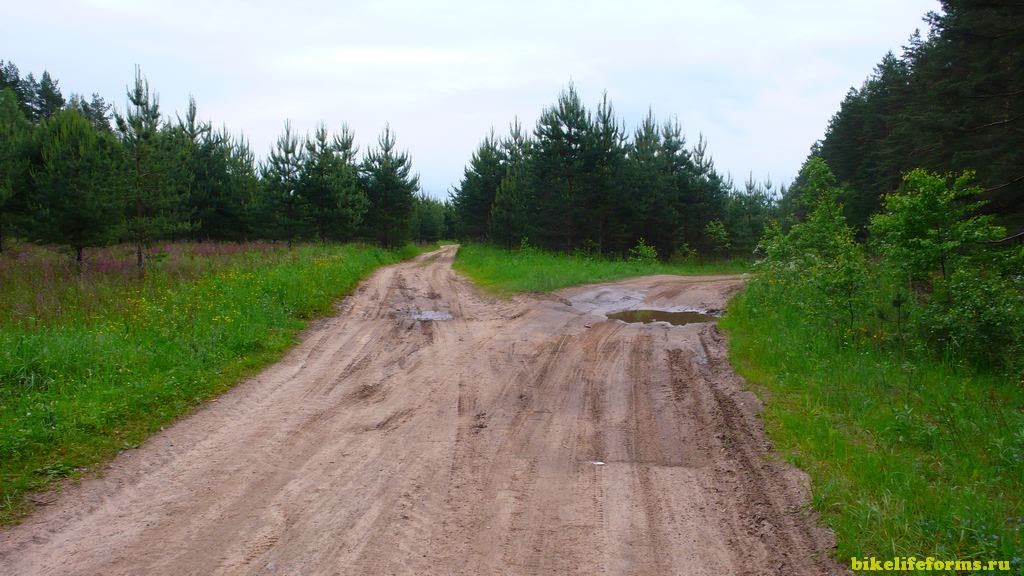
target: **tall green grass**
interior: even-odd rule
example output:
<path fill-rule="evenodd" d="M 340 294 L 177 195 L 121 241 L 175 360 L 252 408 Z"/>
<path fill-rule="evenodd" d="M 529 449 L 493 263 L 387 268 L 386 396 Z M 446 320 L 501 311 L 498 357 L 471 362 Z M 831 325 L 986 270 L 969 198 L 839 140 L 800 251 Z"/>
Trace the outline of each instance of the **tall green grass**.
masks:
<path fill-rule="evenodd" d="M 813 504 L 838 537 L 837 557 L 848 565 L 852 556 L 905 556 L 1013 561 L 1013 574 L 1024 574 L 1022 535 L 1024 528 L 1024 382 L 1018 377 L 978 373 L 925 354 L 906 354 L 857 339 L 872 337 L 868 334 L 834 334 L 804 316 L 798 291 L 780 299 L 758 280 L 732 301 L 720 325 L 729 333 L 731 361 L 766 402 L 765 424 L 777 450 L 812 477 Z"/>
<path fill-rule="evenodd" d="M 511 251 L 489 245 L 471 244 L 460 247 L 454 267 L 491 292 L 503 294 L 534 291 L 545 292 L 576 285 L 654 274 L 673 274 L 686 275 L 739 273 L 749 270 L 749 263 L 738 259 L 726 261 L 701 263 L 696 262 L 670 263 L 647 261 L 615 260 L 589 256 L 561 254 L 534 249 Z"/>
<path fill-rule="evenodd" d="M 27 510 L 25 493 L 43 488 L 56 479 L 72 476 L 138 442 L 210 397 L 225 390 L 254 369 L 280 357 L 309 319 L 331 312 L 333 303 L 377 267 L 415 255 L 419 250 L 411 247 L 393 251 L 354 245 L 308 245 L 289 250 L 269 245 L 225 245 L 211 251 L 209 245 L 172 245 L 158 251 L 144 280 L 136 280 L 134 271 L 114 249 L 92 254 L 83 273 L 50 251 L 30 247 L 0 256 L 0 477 L 0 523 L 11 523 Z"/>

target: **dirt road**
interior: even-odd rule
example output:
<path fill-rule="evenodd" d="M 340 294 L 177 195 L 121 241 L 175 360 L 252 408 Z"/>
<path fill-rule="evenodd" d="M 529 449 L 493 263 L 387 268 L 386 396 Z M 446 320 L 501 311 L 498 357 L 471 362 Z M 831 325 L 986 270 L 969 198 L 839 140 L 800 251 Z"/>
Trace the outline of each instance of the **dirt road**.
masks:
<path fill-rule="evenodd" d="M 755 397 L 745 392 L 726 361 L 723 338 L 711 323 L 672 327 L 606 321 L 601 312 L 635 306 L 721 308 L 742 281 L 736 277 L 681 278 L 665 276 L 573 289 L 553 296 L 492 300 L 450 270 L 455 246 L 379 271 L 343 304 L 341 313 L 312 327 L 288 357 L 141 446 L 118 457 L 102 476 L 74 485 L 19 526 L 0 531 L 0 575 L 406 574 L 431 575 L 609 574 L 754 575 L 819 576 L 837 571 L 828 559 L 830 536 L 809 517 L 804 475 L 769 459 Z"/>

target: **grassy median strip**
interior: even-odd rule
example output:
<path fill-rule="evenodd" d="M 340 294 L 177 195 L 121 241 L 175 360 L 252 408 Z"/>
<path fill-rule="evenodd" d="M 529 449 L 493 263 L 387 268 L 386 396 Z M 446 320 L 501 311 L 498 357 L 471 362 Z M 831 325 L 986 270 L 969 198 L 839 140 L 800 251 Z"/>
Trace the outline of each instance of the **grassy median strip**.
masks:
<path fill-rule="evenodd" d="M 49 250 L 28 246 L 0 255 L 0 447 L 0 524 L 15 522 L 29 507 L 24 496 L 61 478 L 72 476 L 138 443 L 205 400 L 229 388 L 247 374 L 279 358 L 309 319 L 330 313 L 335 302 L 375 269 L 421 252 L 415 247 L 392 250 L 353 245 L 302 245 L 289 250 L 281 245 L 259 244 L 174 244 L 157 247 L 144 280 L 137 279 L 127 250 L 116 247 L 94 251 L 81 272 L 68 259 Z"/>
<path fill-rule="evenodd" d="M 757 280 L 732 301 L 720 326 L 729 333 L 731 361 L 766 402 L 765 424 L 777 450 L 812 477 L 813 504 L 838 537 L 837 557 L 848 566 L 850 557 L 905 557 L 1012 561 L 1013 573 L 1021 573 L 1024 519 L 1024 384 L 1018 377 L 983 374 L 924 355 L 906 355 L 874 346 L 850 344 L 861 335 L 846 333 L 844 343 L 804 317 L 804 312 L 794 304 L 802 295 L 792 292 L 785 298 L 761 298 L 762 285 Z"/>
<path fill-rule="evenodd" d="M 471 244 L 460 247 L 455 264 L 455 268 L 486 289 L 499 294 L 510 294 L 520 292 L 545 292 L 582 284 L 609 281 L 638 276 L 660 274 L 694 275 L 739 273 L 749 270 L 749 263 L 740 259 L 724 261 L 671 263 L 665 263 L 655 260 L 627 260 L 602 258 L 593 256 L 560 254 L 531 248 L 511 251 L 489 245 Z"/>

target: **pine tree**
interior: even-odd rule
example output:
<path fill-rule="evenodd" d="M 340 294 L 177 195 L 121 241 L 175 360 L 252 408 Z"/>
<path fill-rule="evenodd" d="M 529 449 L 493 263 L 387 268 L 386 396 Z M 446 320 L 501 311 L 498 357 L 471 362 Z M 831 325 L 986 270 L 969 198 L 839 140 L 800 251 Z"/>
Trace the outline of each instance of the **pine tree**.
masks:
<path fill-rule="evenodd" d="M 358 168 L 358 164 L 356 160 L 358 152 L 358 148 L 355 144 L 355 135 L 347 123 L 343 123 L 339 132 L 332 137 L 333 147 L 335 151 L 346 165 Z"/>
<path fill-rule="evenodd" d="M 309 223 L 314 230 L 316 238 L 322 241 L 326 239 L 334 226 L 340 202 L 340 196 L 335 185 L 336 174 L 340 169 L 325 126 L 321 123 L 316 129 L 312 137 L 307 136 L 303 145 L 305 150 L 299 177 L 299 195 L 302 196 L 308 207 Z"/>
<path fill-rule="evenodd" d="M 28 165 L 28 147 L 31 143 L 31 126 L 19 107 L 14 90 L 9 86 L 0 90 L 0 252 L 3 252 L 5 234 L 9 233 L 12 218 L 19 211 L 17 207 L 19 200 L 23 203 L 27 187 Z"/>
<path fill-rule="evenodd" d="M 233 157 L 236 145 L 235 140 L 226 128 L 208 131 L 201 139 L 199 145 L 195 190 L 207 199 L 202 205 L 203 212 L 192 214 L 202 226 L 203 234 L 209 238 L 225 240 L 243 240 L 248 234 L 247 208 L 255 178 L 251 161 L 238 175 L 233 174 Z"/>
<path fill-rule="evenodd" d="M 583 152 L 583 184 L 578 195 L 580 202 L 580 218 L 586 223 L 585 232 L 588 241 L 601 253 L 612 251 L 624 252 L 629 247 L 623 223 L 629 220 L 631 207 L 622 194 L 625 187 L 626 138 L 623 128 L 615 116 L 614 109 L 605 92 L 596 111 L 586 136 Z"/>
<path fill-rule="evenodd" d="M 298 138 L 293 134 L 290 122 L 286 121 L 284 133 L 278 138 L 266 162 L 260 169 L 264 188 L 264 222 L 275 238 L 287 240 L 290 244 L 300 237 L 306 219 L 307 207 L 299 191 L 301 171 L 304 160 Z"/>
<path fill-rule="evenodd" d="M 423 243 L 436 242 L 443 237 L 445 230 L 445 219 L 446 204 L 422 192 L 416 194 L 411 219 L 411 227 L 413 239 L 418 242 Z"/>
<path fill-rule="evenodd" d="M 210 159 L 201 157 L 201 139 L 212 130 L 210 125 L 199 120 L 195 100 L 191 95 L 185 117 L 176 114 L 176 123 L 166 123 L 161 130 L 161 135 L 166 139 L 167 159 L 167 178 L 182 196 L 185 203 L 183 211 L 193 238 L 202 238 L 203 232 L 198 229 L 202 227 L 203 217 L 199 213 L 210 197 L 207 182 L 199 183 L 200 178 L 199 173 L 205 170 Z"/>
<path fill-rule="evenodd" d="M 369 208 L 369 199 L 360 182 L 360 168 L 356 161 L 356 157 L 358 150 L 354 143 L 354 135 L 347 124 L 343 124 L 339 133 L 333 136 L 333 151 L 339 163 L 338 170 L 335 175 L 334 185 L 338 191 L 338 224 L 334 237 L 340 240 L 350 240 L 355 237 L 364 219 Z"/>
<path fill-rule="evenodd" d="M 352 238 L 365 212 L 367 202 L 364 194 L 358 185 L 357 169 L 352 161 L 355 153 L 353 136 L 346 126 L 340 134 L 331 139 L 325 126 L 321 124 L 314 133 L 313 137 L 306 139 L 302 166 L 299 179 L 299 190 L 308 207 L 312 226 L 319 240 Z"/>
<path fill-rule="evenodd" d="M 188 228 L 194 240 L 241 240 L 249 237 L 255 186 L 258 182 L 255 174 L 254 159 L 246 144 L 235 139 L 225 128 L 216 131 L 209 122 L 200 120 L 194 98 L 190 98 L 185 117 L 178 116 L 176 124 L 163 130 L 170 142 L 172 164 L 170 171 L 174 183 L 187 205 L 184 211 L 189 219 Z"/>
<path fill-rule="evenodd" d="M 99 94 L 93 93 L 90 100 L 87 102 L 83 96 L 73 93 L 67 104 L 68 107 L 77 109 L 81 114 L 89 120 L 98 131 L 112 132 L 111 119 L 111 112 L 112 106 L 105 101 Z"/>
<path fill-rule="evenodd" d="M 386 125 L 378 140 L 378 147 L 369 151 L 363 165 L 364 186 L 370 203 L 366 219 L 366 231 L 383 246 L 392 247 L 403 244 L 409 237 L 409 225 L 415 194 L 419 189 L 419 176 L 411 173 L 411 160 L 408 153 L 395 151 L 395 137 L 391 131 L 390 127 Z"/>
<path fill-rule="evenodd" d="M 120 214 L 121 154 L 116 140 L 108 133 L 97 133 L 89 121 L 76 110 L 72 109 L 58 112 L 43 122 L 39 141 L 42 164 L 31 173 L 38 196 L 33 203 L 36 222 L 35 231 L 37 240 L 65 244 L 75 251 L 77 264 L 83 266 L 83 248 L 105 244 L 115 233 Z"/>
<path fill-rule="evenodd" d="M 24 112 L 27 118 L 34 123 L 38 123 L 40 119 L 40 112 L 43 106 L 39 101 L 39 83 L 33 74 L 29 73 L 20 80 L 17 91 Z"/>
<path fill-rule="evenodd" d="M 670 159 L 665 152 L 666 148 L 661 130 L 651 110 L 647 115 L 635 132 L 629 157 L 630 171 L 630 191 L 636 210 L 636 219 L 632 227 L 630 238 L 630 244 L 642 239 L 654 247 L 659 255 L 665 257 L 676 251 L 679 234 L 679 197 Z"/>
<path fill-rule="evenodd" d="M 26 79 L 21 78 L 19 69 L 13 62 L 0 60 L 0 91 L 10 88 L 15 95 L 16 102 L 22 113 L 29 121 L 33 121 L 34 119 L 29 108 L 29 101 L 31 94 L 26 91 Z"/>
<path fill-rule="evenodd" d="M 731 243 L 733 250 L 748 255 L 752 253 L 763 235 L 770 218 L 774 215 L 773 211 L 772 192 L 773 185 L 769 178 L 763 183 L 756 182 L 751 172 L 742 189 L 732 191 L 728 197 L 724 225 L 731 233 L 732 238 Z"/>
<path fill-rule="evenodd" d="M 14 91 L 16 95 L 21 83 L 20 71 L 16 65 L 12 62 L 0 59 L 0 91 L 9 88 Z"/>
<path fill-rule="evenodd" d="M 696 173 L 691 182 L 691 186 L 682 201 L 685 207 L 682 222 L 685 242 L 690 246 L 699 250 L 709 248 L 709 239 L 704 232 L 708 223 L 714 220 L 724 218 L 728 195 L 733 188 L 731 179 L 720 175 L 715 168 L 713 159 L 707 151 L 707 141 L 700 134 L 696 145 L 689 152 Z"/>
<path fill-rule="evenodd" d="M 64 107 L 65 100 L 58 86 L 58 81 L 54 80 L 48 72 L 44 71 L 41 78 L 38 89 L 38 94 L 36 99 L 38 107 L 37 114 L 37 118 L 41 120 L 49 117 Z"/>
<path fill-rule="evenodd" d="M 170 233 L 187 228 L 187 222 L 182 221 L 178 212 L 182 202 L 181 194 L 169 177 L 169 141 L 160 129 L 161 116 L 157 97 L 150 94 L 148 82 L 137 67 L 133 86 L 127 89 L 128 102 L 125 115 L 115 114 L 117 128 L 129 159 L 131 175 L 125 218 L 128 235 L 136 245 L 136 265 L 141 276 L 145 267 L 144 249 L 152 241 Z"/>
<path fill-rule="evenodd" d="M 521 242 L 526 235 L 524 231 L 528 228 L 527 209 L 523 187 L 525 180 L 523 172 L 525 167 L 521 164 L 516 164 L 511 167 L 509 172 L 499 185 L 491 211 L 491 238 L 510 250 Z"/>
<path fill-rule="evenodd" d="M 458 188 L 451 193 L 450 197 L 457 220 L 457 234 L 459 238 L 469 240 L 487 240 L 490 226 L 491 210 L 497 190 L 506 170 L 504 154 L 493 131 L 482 141 L 472 156 Z"/>
<path fill-rule="evenodd" d="M 255 155 L 247 141 L 242 135 L 232 139 L 227 160 L 227 171 L 233 198 L 239 203 L 240 215 L 241 220 L 237 228 L 231 231 L 231 235 L 225 238 L 242 241 L 255 237 L 266 238 L 265 231 L 259 227 L 262 222 L 260 218 L 261 186 Z"/>
<path fill-rule="evenodd" d="M 534 133 L 536 141 L 534 161 L 537 181 L 538 227 L 540 243 L 546 247 L 567 250 L 574 248 L 578 240 L 580 186 L 584 169 L 584 145 L 591 128 L 590 118 L 574 87 L 571 83 L 568 88 L 561 93 L 555 106 L 545 109 L 538 120 Z"/>
<path fill-rule="evenodd" d="M 521 244 L 522 240 L 533 234 L 536 202 L 533 174 L 534 162 L 534 141 L 523 130 L 517 118 L 510 124 L 509 135 L 501 141 L 502 152 L 506 161 L 506 170 L 495 194 L 494 202 L 491 208 L 491 223 L 490 238 L 504 245 L 509 249 Z"/>
<path fill-rule="evenodd" d="M 878 210 L 882 195 L 899 186 L 904 156 L 911 152 L 905 145 L 908 140 L 901 136 L 891 138 L 906 128 L 901 119 L 908 113 L 907 106 L 912 96 L 908 91 L 909 70 L 904 62 L 889 52 L 860 90 L 851 90 L 830 122 L 825 138 L 817 154 L 830 165 L 846 186 L 842 200 L 849 222 L 856 227 L 864 226 L 871 214 Z M 872 146 L 865 146 L 864 142 L 874 142 Z"/>

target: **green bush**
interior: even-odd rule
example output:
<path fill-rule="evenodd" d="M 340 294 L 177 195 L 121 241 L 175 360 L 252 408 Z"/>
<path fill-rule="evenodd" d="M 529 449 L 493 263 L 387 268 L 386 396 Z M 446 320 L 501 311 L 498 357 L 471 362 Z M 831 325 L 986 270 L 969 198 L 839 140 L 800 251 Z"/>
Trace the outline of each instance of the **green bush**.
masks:
<path fill-rule="evenodd" d="M 941 358 L 989 370 L 1020 369 L 1024 337 L 1024 258 L 1022 249 L 997 249 L 990 241 L 1003 235 L 1005 230 L 993 224 L 991 217 L 974 213 L 983 205 L 972 200 L 982 191 L 970 185 L 970 173 L 953 178 L 916 170 L 906 175 L 901 191 L 886 196 L 884 211 L 872 219 L 870 242 L 875 254 L 868 254 L 844 219 L 842 207 L 835 200 L 842 191 L 833 185 L 826 166 L 809 163 L 809 170 L 818 171 L 808 187 L 810 211 L 805 220 L 784 231 L 777 225 L 769 226 L 759 246 L 765 257 L 756 266 L 763 273 L 752 290 L 766 301 L 792 300 L 806 314 L 806 320 L 833 329 L 845 344 L 863 338 L 881 346 L 894 345 L 903 353 L 908 349 L 930 350 Z"/>
<path fill-rule="evenodd" d="M 882 256 L 897 269 L 912 280 L 930 281 L 938 273 L 942 279 L 948 278 L 952 261 L 958 259 L 963 250 L 979 243 L 994 240 L 1005 235 L 1005 229 L 994 225 L 992 215 L 977 215 L 984 202 L 972 201 L 982 193 L 982 189 L 971 185 L 973 173 L 965 172 L 955 179 L 951 188 L 946 182 L 953 177 L 930 173 L 922 169 L 916 169 L 905 175 L 901 190 L 885 196 L 882 212 L 872 217 L 870 227 L 871 237 Z"/>
<path fill-rule="evenodd" d="M 957 266 L 942 287 L 947 295 L 941 298 L 933 298 L 922 306 L 916 319 L 917 329 L 934 347 L 938 347 L 952 359 L 964 359 L 975 365 L 992 369 L 1021 369 L 1024 356 L 1024 289 L 1021 279 L 978 266 Z"/>
<path fill-rule="evenodd" d="M 863 247 L 856 242 L 852 228 L 847 225 L 842 208 L 836 200 L 840 190 L 834 187 L 817 189 L 809 186 L 809 190 L 816 199 L 806 221 L 795 225 L 786 233 L 776 224 L 770 225 L 759 247 L 766 256 L 757 266 L 764 272 L 763 280 L 772 290 L 771 298 L 790 298 L 796 290 L 805 296 L 799 300 L 808 317 L 824 321 L 835 329 L 852 330 L 859 315 L 863 313 L 865 291 L 869 278 Z"/>
<path fill-rule="evenodd" d="M 649 263 L 657 261 L 658 257 L 657 251 L 655 247 L 647 244 L 643 238 L 640 238 L 635 246 L 629 250 L 629 260 L 633 262 L 644 263 Z"/>
<path fill-rule="evenodd" d="M 889 276 L 884 281 L 910 296 L 911 321 L 918 337 L 931 348 L 949 359 L 992 369 L 1020 367 L 1020 353 L 1024 340 L 1020 323 L 1024 311 L 1024 292 L 1017 255 L 1011 250 L 996 250 L 989 242 L 1005 235 L 1005 228 L 994 225 L 992 216 L 977 213 L 984 203 L 976 200 L 983 190 L 971 184 L 973 174 L 967 171 L 955 178 L 931 173 L 918 169 L 906 174 L 901 190 L 885 197 L 883 212 L 872 217 L 870 229 L 872 241 Z"/>

